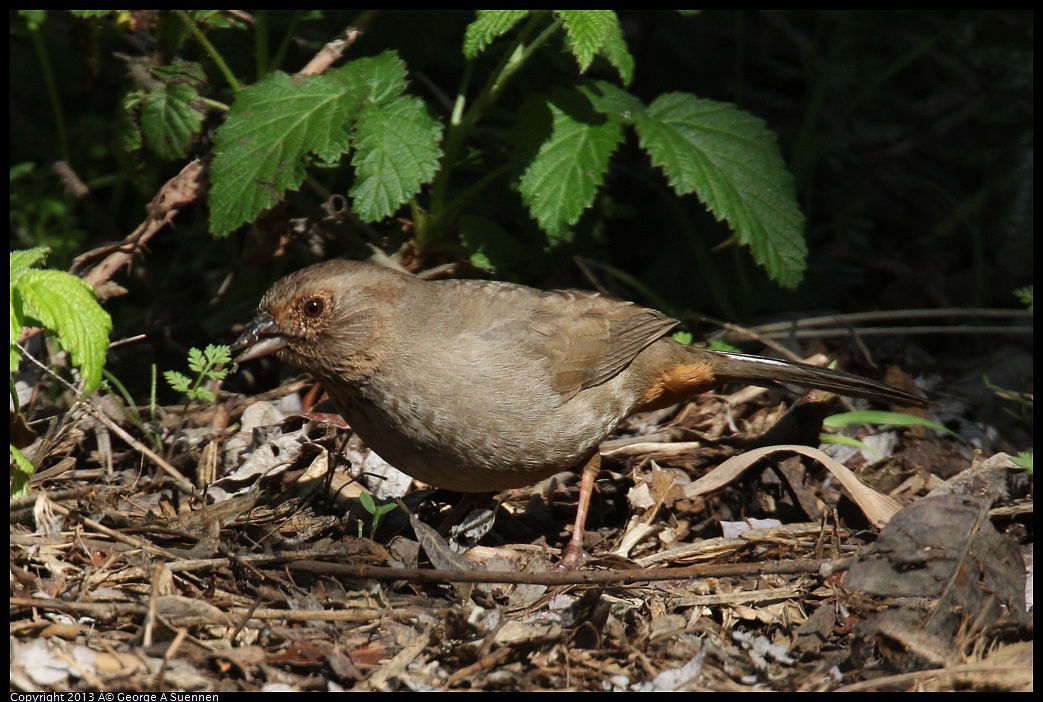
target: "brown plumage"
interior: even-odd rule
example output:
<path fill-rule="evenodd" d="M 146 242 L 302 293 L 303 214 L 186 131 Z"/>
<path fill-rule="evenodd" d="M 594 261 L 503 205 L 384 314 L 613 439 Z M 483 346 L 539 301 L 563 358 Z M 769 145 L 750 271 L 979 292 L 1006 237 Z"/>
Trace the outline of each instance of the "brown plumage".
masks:
<path fill-rule="evenodd" d="M 306 268 L 277 281 L 260 302 L 258 315 L 234 345 L 240 362 L 271 354 L 318 377 L 347 422 L 369 446 L 395 467 L 430 485 L 465 492 L 487 492 L 529 485 L 560 471 L 584 469 L 579 516 L 565 559 L 573 567 L 580 558 L 583 521 L 599 463 L 598 446 L 622 420 L 635 413 L 668 406 L 732 381 L 758 385 L 794 384 L 906 406 L 927 404 L 915 395 L 852 374 L 762 357 L 714 352 L 685 346 L 665 336 L 679 323 L 660 312 L 596 293 L 569 290 L 543 291 L 507 283 L 466 280 L 426 281 L 374 264 L 336 260 Z"/>

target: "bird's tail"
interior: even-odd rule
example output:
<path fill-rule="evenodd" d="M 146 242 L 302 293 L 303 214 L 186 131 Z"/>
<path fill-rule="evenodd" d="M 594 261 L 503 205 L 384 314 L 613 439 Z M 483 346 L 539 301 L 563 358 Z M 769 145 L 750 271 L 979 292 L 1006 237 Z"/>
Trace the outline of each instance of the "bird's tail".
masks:
<path fill-rule="evenodd" d="M 921 397 L 885 384 L 852 374 L 802 363 L 751 355 L 722 352 L 713 352 L 715 357 L 713 365 L 716 377 L 720 380 L 728 379 L 758 385 L 793 384 L 809 388 L 823 390 L 846 396 L 860 397 L 893 405 L 922 407 L 931 404 Z"/>

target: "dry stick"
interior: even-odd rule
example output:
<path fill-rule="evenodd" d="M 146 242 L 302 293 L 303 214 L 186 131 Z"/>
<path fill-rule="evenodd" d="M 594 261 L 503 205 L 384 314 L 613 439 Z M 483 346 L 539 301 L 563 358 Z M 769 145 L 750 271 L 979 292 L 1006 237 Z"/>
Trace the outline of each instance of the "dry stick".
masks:
<path fill-rule="evenodd" d="M 355 21 L 344 30 L 342 39 L 336 39 L 326 44 L 309 62 L 306 66 L 299 71 L 299 75 L 311 76 L 323 73 L 336 61 L 340 59 L 343 55 L 360 37 L 380 12 L 375 10 L 366 10 Z"/>
<path fill-rule="evenodd" d="M 876 327 L 864 327 L 859 324 L 887 321 L 893 322 L 905 320 L 938 319 L 973 317 L 995 319 L 1032 320 L 1032 312 L 1025 310 L 955 308 L 898 310 L 882 312 L 877 311 L 821 316 L 761 325 L 751 328 L 728 325 L 709 317 L 699 316 L 700 320 L 719 325 L 728 331 L 741 336 L 755 339 L 764 343 L 770 338 L 825 338 L 851 335 L 855 333 L 867 336 L 889 335 L 995 333 L 1026 334 L 1032 332 L 1032 326 L 944 326 L 938 325 L 903 327 L 896 326 Z M 710 334 L 710 338 L 729 338 L 729 333 Z M 836 325 L 844 328 L 821 328 Z"/>
<path fill-rule="evenodd" d="M 230 608 L 222 613 L 232 617 L 242 617 L 248 615 L 248 619 L 294 622 L 322 621 L 356 623 L 370 623 L 379 619 L 388 619 L 404 621 L 416 616 L 416 610 L 404 608 L 391 609 L 363 608 L 344 610 L 293 610 L 260 608 L 253 610 L 246 608 Z M 148 617 L 148 606 L 121 602 L 94 603 L 69 601 L 49 598 L 33 598 L 11 597 L 9 603 L 11 607 L 28 607 L 62 612 L 84 616 L 101 621 L 106 621 L 121 616 L 133 616 Z M 184 616 L 177 619 L 181 628 L 218 624 L 224 626 L 228 624 L 227 617 L 219 621 L 213 617 L 201 616 Z"/>
<path fill-rule="evenodd" d="M 538 584 L 547 585 L 608 584 L 623 584 L 696 578 L 776 574 L 819 573 L 826 575 L 848 569 L 853 562 L 854 558 L 843 558 L 736 564 L 701 564 L 678 568 L 666 568 L 643 570 L 625 570 L 554 572 L 526 572 L 470 570 L 412 569 L 307 561 L 287 562 L 286 567 L 291 570 L 378 580 L 403 580 L 427 583 L 464 582 L 477 583 Z"/>
<path fill-rule="evenodd" d="M 172 478 L 181 490 L 190 495 L 196 495 L 195 486 L 167 461 L 132 436 L 91 403 L 89 398 L 77 387 L 67 381 L 37 359 L 20 344 L 18 346 L 24 356 L 75 393 L 78 399 L 92 416 L 99 421 L 133 448 L 151 460 Z"/>
<path fill-rule="evenodd" d="M 58 513 L 75 520 L 87 527 L 108 536 L 114 540 L 128 545 L 155 556 L 160 556 L 175 562 L 179 559 L 178 555 L 157 546 L 149 541 L 128 536 L 101 524 L 57 503 L 52 502 L 51 507 Z"/>

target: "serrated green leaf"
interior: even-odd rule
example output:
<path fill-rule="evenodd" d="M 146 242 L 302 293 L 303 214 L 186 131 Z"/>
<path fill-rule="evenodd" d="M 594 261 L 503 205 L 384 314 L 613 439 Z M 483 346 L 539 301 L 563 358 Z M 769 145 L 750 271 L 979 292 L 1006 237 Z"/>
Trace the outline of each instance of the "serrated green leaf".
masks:
<path fill-rule="evenodd" d="M 384 104 L 366 106 L 356 125 L 355 143 L 356 153 L 352 160 L 356 170 L 356 180 L 348 194 L 353 198 L 352 209 L 363 221 L 377 221 L 391 215 L 418 192 L 423 183 L 430 181 L 437 170 L 442 151 L 439 145 L 442 132 L 442 125 L 430 116 L 423 101 L 416 97 L 404 96 Z"/>
<path fill-rule="evenodd" d="M 598 54 L 604 55 L 619 72 L 624 83 L 628 84 L 633 77 L 634 61 L 626 45 L 616 12 L 609 10 L 557 10 L 557 14 L 561 19 L 567 35 L 570 48 L 577 60 L 581 72 L 585 72 Z"/>
<path fill-rule="evenodd" d="M 621 27 L 617 21 L 610 29 L 606 35 L 602 49 L 602 53 L 612 66 L 616 68 L 624 85 L 629 85 L 633 79 L 634 67 L 634 59 L 624 38 Z"/>
<path fill-rule="evenodd" d="M 529 254 L 525 247 L 520 242 L 494 221 L 470 215 L 461 218 L 459 230 L 461 240 L 471 253 L 470 262 L 477 267 L 494 272 L 522 262 L 528 258 Z"/>
<path fill-rule="evenodd" d="M 140 107 L 145 98 L 146 93 L 142 90 L 136 90 L 128 93 L 123 97 L 117 121 L 117 132 L 120 144 L 128 154 L 132 154 L 142 149 L 144 141 L 140 121 Z"/>
<path fill-rule="evenodd" d="M 553 237 L 578 220 L 584 210 L 590 206 L 607 170 L 610 157 L 623 139 L 622 122 L 616 116 L 597 113 L 580 93 L 560 91 L 546 103 L 551 113 L 551 133 L 521 177 L 519 190 L 532 215 L 546 232 Z"/>
<path fill-rule="evenodd" d="M 625 122 L 632 122 L 635 116 L 641 113 L 646 109 L 644 103 L 637 97 L 611 83 L 604 81 L 593 81 L 577 87 L 579 91 L 588 99 L 595 110 L 604 114 L 613 114 L 619 117 Z"/>
<path fill-rule="evenodd" d="M 215 158 L 211 166 L 211 231 L 218 236 L 225 235 L 280 201 L 286 191 L 298 188 L 303 181 L 306 167 L 314 157 L 327 164 L 335 164 L 351 145 L 351 129 L 365 104 L 372 106 L 398 96 L 406 86 L 404 65 L 393 51 L 375 57 L 360 59 L 318 76 L 291 76 L 277 71 L 240 92 L 225 122 L 215 133 Z"/>
<path fill-rule="evenodd" d="M 634 123 L 643 147 L 648 150 L 655 165 L 662 167 L 671 186 L 680 194 L 695 192 L 717 219 L 727 221 L 741 243 L 749 248 L 756 261 L 766 269 L 770 277 L 784 287 L 794 287 L 800 282 L 806 263 L 807 251 L 804 235 L 804 219 L 796 203 L 793 180 L 781 157 L 775 136 L 761 120 L 731 104 L 702 99 L 686 94 L 672 93 L 660 96 L 643 112 L 635 116 Z"/>
<path fill-rule="evenodd" d="M 205 357 L 210 368 L 220 365 L 230 363 L 232 359 L 230 346 L 224 345 L 218 345 L 210 344 L 204 350 Z"/>
<path fill-rule="evenodd" d="M 359 91 L 359 99 L 372 103 L 381 103 L 395 98 L 402 94 L 408 84 L 405 64 L 395 51 L 387 51 L 377 56 L 358 59 L 336 69 L 328 71 L 326 75 L 342 84 L 347 90 Z"/>
<path fill-rule="evenodd" d="M 21 297 L 25 315 L 40 321 L 44 328 L 51 332 L 69 353 L 73 364 L 80 368 L 86 392 L 91 393 L 99 385 L 112 325 L 110 316 L 97 302 L 94 289 L 86 282 L 65 272 L 49 270 L 30 270 L 22 274 L 15 290 Z"/>
<path fill-rule="evenodd" d="M 30 29 L 36 31 L 46 18 L 47 10 L 18 10 L 17 12 L 19 16 L 26 20 Z"/>
<path fill-rule="evenodd" d="M 71 14 L 77 17 L 84 18 L 94 18 L 106 16 L 117 11 L 113 10 L 70 10 Z"/>
<path fill-rule="evenodd" d="M 208 367 L 202 351 L 197 348 L 193 347 L 189 349 L 188 356 L 188 363 L 190 370 L 198 374 L 203 372 Z"/>
<path fill-rule="evenodd" d="M 520 21 L 530 14 L 531 10 L 477 10 L 477 19 L 467 27 L 464 40 L 463 51 L 466 58 L 470 60 L 476 58 L 491 42 L 509 31 Z"/>
<path fill-rule="evenodd" d="M 1019 452 L 1017 456 L 1011 457 L 1010 461 L 1017 466 L 1028 471 L 1029 473 L 1033 473 L 1033 466 L 1034 452 Z"/>
<path fill-rule="evenodd" d="M 50 252 L 49 247 L 35 247 L 30 249 L 14 251 L 10 252 L 10 280 L 12 287 L 14 286 L 20 276 L 26 271 L 36 266 L 44 261 Z"/>
<path fill-rule="evenodd" d="M 205 403 L 214 403 L 216 399 L 215 395 L 208 388 L 199 387 L 189 392 L 189 399 L 201 401 Z"/>
<path fill-rule="evenodd" d="M 349 88 L 329 74 L 306 77 L 273 72 L 257 83 L 240 91 L 224 123 L 215 133 L 215 155 L 210 172 L 211 232 L 217 236 L 224 236 L 278 202 L 286 191 L 296 189 L 301 185 L 312 153 L 327 162 L 333 162 L 346 152 L 350 143 L 349 128 L 362 98 L 361 88 Z"/>
<path fill-rule="evenodd" d="M 200 98 L 198 89 L 205 77 L 201 69 L 196 64 L 180 63 L 170 66 L 158 67 L 151 72 L 165 87 L 148 92 L 142 99 L 140 106 L 140 124 L 147 145 L 160 156 L 171 160 L 183 157 L 187 154 L 192 141 L 201 130 L 207 108 Z"/>
<path fill-rule="evenodd" d="M 27 495 L 31 477 L 37 468 L 17 447 L 9 443 L 10 449 L 10 454 L 15 462 L 15 469 L 11 471 L 11 478 L 10 497 L 19 497 Z"/>
<path fill-rule="evenodd" d="M 182 393 L 186 393 L 190 389 L 192 382 L 190 378 L 179 372 L 175 371 L 164 371 L 164 377 L 170 387 L 177 392 Z"/>
<path fill-rule="evenodd" d="M 1033 311 L 1033 299 L 1034 285 L 1017 288 L 1014 292 L 1022 304 L 1026 305 L 1029 311 Z"/>

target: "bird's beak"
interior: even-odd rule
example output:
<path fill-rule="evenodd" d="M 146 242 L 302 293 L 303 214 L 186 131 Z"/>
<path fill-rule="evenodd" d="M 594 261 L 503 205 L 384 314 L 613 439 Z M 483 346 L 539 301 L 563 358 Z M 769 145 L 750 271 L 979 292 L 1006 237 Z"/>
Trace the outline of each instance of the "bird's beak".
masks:
<path fill-rule="evenodd" d="M 232 348 L 233 352 L 242 352 L 234 359 L 236 364 L 275 353 L 288 345 L 289 339 L 279 331 L 275 318 L 265 312 L 260 312 L 237 339 Z"/>

